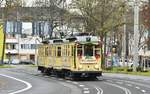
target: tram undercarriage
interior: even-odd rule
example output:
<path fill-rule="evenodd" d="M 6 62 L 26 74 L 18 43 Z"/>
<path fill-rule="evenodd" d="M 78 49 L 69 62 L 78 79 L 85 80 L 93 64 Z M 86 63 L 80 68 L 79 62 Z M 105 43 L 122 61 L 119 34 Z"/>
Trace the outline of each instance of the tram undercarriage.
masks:
<path fill-rule="evenodd" d="M 102 72 L 98 71 L 72 71 L 64 69 L 59 70 L 51 68 L 46 68 L 42 66 L 38 66 L 38 70 L 42 72 L 40 73 L 43 73 L 47 75 L 58 77 L 66 79 L 71 79 L 72 80 L 82 78 L 95 78 L 99 76 L 102 76 Z"/>

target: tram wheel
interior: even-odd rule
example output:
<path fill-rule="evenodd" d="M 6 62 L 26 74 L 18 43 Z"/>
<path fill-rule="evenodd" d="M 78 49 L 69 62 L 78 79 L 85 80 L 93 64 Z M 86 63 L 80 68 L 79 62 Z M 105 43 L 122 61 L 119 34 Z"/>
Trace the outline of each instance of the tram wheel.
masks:
<path fill-rule="evenodd" d="M 65 71 L 64 77 L 65 79 L 70 80 L 74 80 L 74 77 L 71 71 L 67 71 L 66 73 Z"/>

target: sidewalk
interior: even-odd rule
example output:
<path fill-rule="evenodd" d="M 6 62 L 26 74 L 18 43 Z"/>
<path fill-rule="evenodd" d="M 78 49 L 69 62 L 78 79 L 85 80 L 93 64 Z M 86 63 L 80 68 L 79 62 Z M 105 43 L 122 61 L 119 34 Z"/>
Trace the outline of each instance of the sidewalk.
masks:
<path fill-rule="evenodd" d="M 103 73 L 103 76 L 112 77 L 121 78 L 130 79 L 137 80 L 138 79 L 139 80 L 150 81 L 150 77 L 145 76 L 133 75 L 127 74 L 113 73 Z"/>

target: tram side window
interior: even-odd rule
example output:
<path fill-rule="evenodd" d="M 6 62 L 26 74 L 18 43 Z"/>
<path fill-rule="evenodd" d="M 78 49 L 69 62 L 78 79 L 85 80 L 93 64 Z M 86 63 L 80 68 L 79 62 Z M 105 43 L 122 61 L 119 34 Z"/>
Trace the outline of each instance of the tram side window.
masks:
<path fill-rule="evenodd" d="M 78 56 L 82 56 L 82 45 L 78 45 L 77 48 L 77 54 Z"/>
<path fill-rule="evenodd" d="M 63 56 L 66 56 L 66 46 L 64 44 L 63 48 L 65 48 L 61 51 L 63 51 Z"/>
<path fill-rule="evenodd" d="M 71 49 L 71 56 L 74 56 L 74 46 L 72 46 Z"/>
<path fill-rule="evenodd" d="M 54 56 L 57 56 L 57 47 L 55 47 L 54 50 Z"/>
<path fill-rule="evenodd" d="M 93 45 L 85 45 L 84 48 L 84 55 L 87 56 L 93 56 Z"/>
<path fill-rule="evenodd" d="M 64 51 L 66 51 L 65 55 L 68 56 L 67 51 L 68 53 L 67 45 L 65 46 L 66 50 Z"/>
<path fill-rule="evenodd" d="M 57 56 L 60 57 L 61 55 L 61 47 L 58 47 L 57 52 Z"/>
<path fill-rule="evenodd" d="M 39 54 L 43 56 L 44 56 L 44 51 L 43 49 L 42 51 L 43 47 L 40 48 L 40 53 Z"/>
<path fill-rule="evenodd" d="M 48 56 L 48 47 L 46 47 L 45 50 L 45 56 Z"/>
<path fill-rule="evenodd" d="M 50 48 L 51 50 L 51 56 L 53 56 L 53 48 L 52 44 Z"/>
<path fill-rule="evenodd" d="M 42 48 L 39 48 L 38 51 L 38 55 L 42 55 L 41 52 L 42 54 L 41 49 Z"/>
<path fill-rule="evenodd" d="M 63 46 L 64 49 L 62 50 L 63 54 L 61 55 L 66 56 L 66 45 Z"/>
<path fill-rule="evenodd" d="M 70 56 L 70 46 L 69 44 L 67 50 L 68 48 L 68 56 Z"/>
<path fill-rule="evenodd" d="M 49 47 L 49 53 L 50 57 L 52 52 L 50 51 L 52 51 L 51 48 L 53 47 Z"/>

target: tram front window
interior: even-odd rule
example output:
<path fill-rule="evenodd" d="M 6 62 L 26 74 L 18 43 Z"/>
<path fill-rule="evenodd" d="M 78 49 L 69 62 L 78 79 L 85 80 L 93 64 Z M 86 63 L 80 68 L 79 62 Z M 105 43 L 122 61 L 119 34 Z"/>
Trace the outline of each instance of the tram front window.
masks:
<path fill-rule="evenodd" d="M 93 46 L 91 45 L 85 45 L 84 48 L 84 55 L 87 56 L 93 56 Z"/>

